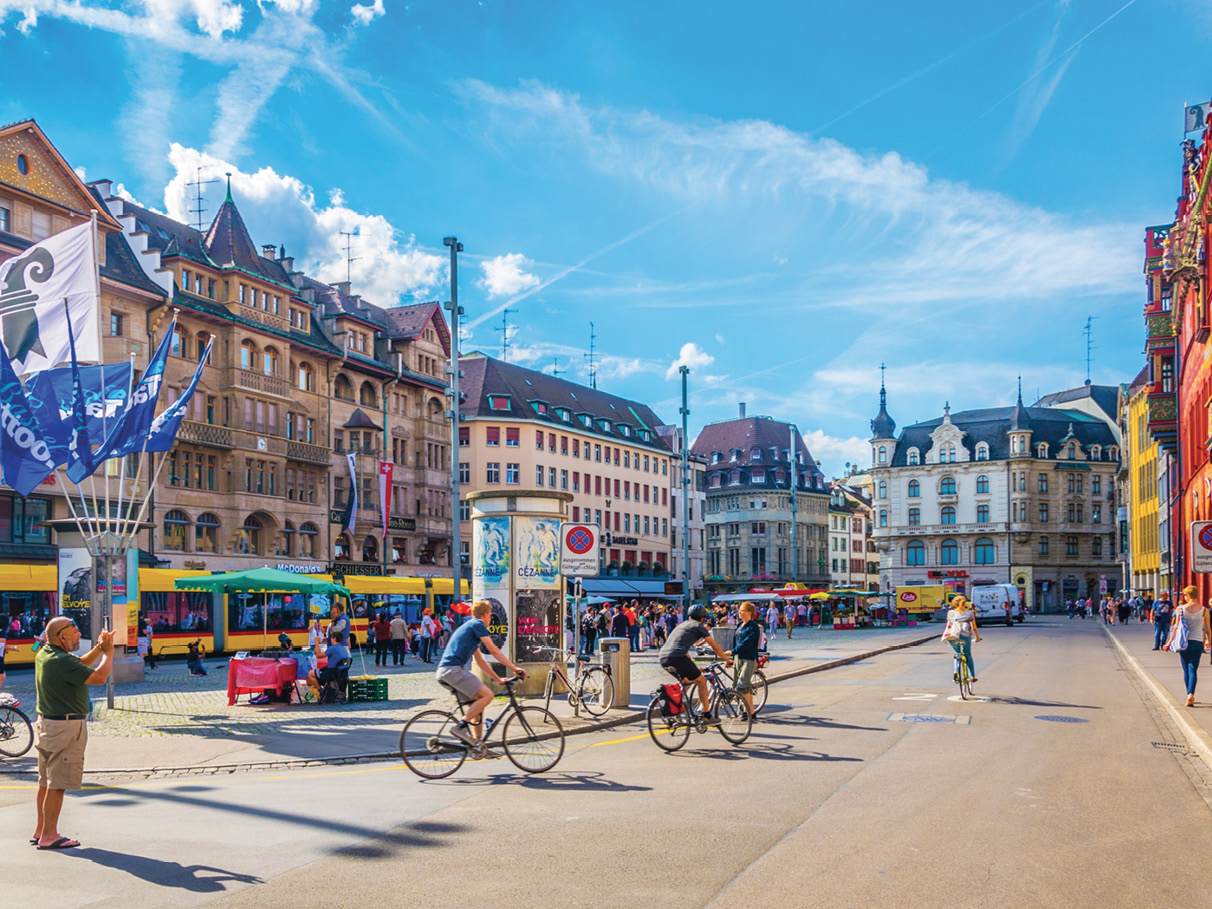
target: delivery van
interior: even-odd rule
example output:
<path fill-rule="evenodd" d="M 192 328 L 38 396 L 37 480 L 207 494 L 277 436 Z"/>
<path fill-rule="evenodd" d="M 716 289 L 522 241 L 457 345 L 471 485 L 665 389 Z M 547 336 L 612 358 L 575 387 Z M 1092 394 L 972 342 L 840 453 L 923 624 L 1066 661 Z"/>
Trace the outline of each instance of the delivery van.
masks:
<path fill-rule="evenodd" d="M 1016 621 L 1021 623 L 1026 619 L 1022 605 L 1018 588 L 1011 584 L 996 584 L 973 587 L 971 598 L 976 614 L 978 623 L 989 623 L 1003 620 L 1008 627 Z"/>

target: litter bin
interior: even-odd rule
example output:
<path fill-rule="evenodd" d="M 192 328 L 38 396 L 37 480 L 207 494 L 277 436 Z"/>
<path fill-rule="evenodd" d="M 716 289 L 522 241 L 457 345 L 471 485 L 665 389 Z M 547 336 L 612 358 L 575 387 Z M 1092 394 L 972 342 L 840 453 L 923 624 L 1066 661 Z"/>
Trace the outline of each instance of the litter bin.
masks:
<path fill-rule="evenodd" d="M 615 691 L 613 708 L 624 709 L 630 707 L 630 643 L 628 638 L 605 637 L 600 640 L 600 651 L 603 657 L 603 661 L 611 676 Z"/>
<path fill-rule="evenodd" d="M 716 626 L 711 629 L 711 635 L 720 648 L 726 652 L 732 650 L 736 635 L 736 628 L 728 626 Z M 707 654 L 711 659 L 715 659 L 714 651 Z"/>

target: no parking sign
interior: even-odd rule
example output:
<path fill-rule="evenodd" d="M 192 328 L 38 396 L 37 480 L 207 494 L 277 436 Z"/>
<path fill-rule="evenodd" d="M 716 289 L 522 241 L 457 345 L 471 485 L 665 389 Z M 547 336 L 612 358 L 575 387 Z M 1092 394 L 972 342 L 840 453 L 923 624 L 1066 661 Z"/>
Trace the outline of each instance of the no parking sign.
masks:
<path fill-rule="evenodd" d="M 593 577 L 597 576 L 599 567 L 599 538 L 598 525 L 564 522 L 561 526 L 561 574 L 565 576 Z"/>
<path fill-rule="evenodd" d="M 1200 573 L 1212 573 L 1212 522 L 1192 522 L 1190 526 L 1191 554 L 1192 571 Z"/>

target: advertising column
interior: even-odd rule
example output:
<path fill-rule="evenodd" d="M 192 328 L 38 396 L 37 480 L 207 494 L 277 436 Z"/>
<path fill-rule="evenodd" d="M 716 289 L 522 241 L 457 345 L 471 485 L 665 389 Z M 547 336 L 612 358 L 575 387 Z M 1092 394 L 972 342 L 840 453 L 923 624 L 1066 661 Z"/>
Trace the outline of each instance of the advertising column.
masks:
<path fill-rule="evenodd" d="M 516 651 L 515 662 L 536 663 L 551 660 L 551 653 L 545 647 L 560 648 L 560 615 L 561 579 L 559 571 L 560 540 L 560 517 L 519 517 L 514 519 L 515 565 L 515 599 L 514 620 Z"/>
<path fill-rule="evenodd" d="M 491 604 L 492 612 L 488 627 L 494 642 L 506 655 L 511 657 L 509 642 L 509 605 L 512 601 L 510 588 L 511 578 L 511 517 L 504 515 L 477 517 L 473 524 L 472 581 L 471 585 L 473 601 L 486 600 Z"/>

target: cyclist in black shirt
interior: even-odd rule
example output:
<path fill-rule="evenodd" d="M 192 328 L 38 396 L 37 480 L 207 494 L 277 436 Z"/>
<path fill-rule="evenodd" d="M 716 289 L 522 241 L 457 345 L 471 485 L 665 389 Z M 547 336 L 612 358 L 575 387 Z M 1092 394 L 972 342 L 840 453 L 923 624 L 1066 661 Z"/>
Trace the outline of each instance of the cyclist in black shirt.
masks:
<path fill-rule="evenodd" d="M 729 667 L 734 663 L 714 639 L 703 622 L 707 615 L 706 607 L 696 604 L 690 608 L 687 620 L 678 625 L 670 634 L 659 654 L 659 660 L 662 667 L 681 681 L 684 687 L 693 682 L 697 685 L 700 705 L 705 709 L 710 702 L 707 682 L 689 655 L 690 648 L 705 639 L 720 659 Z"/>

